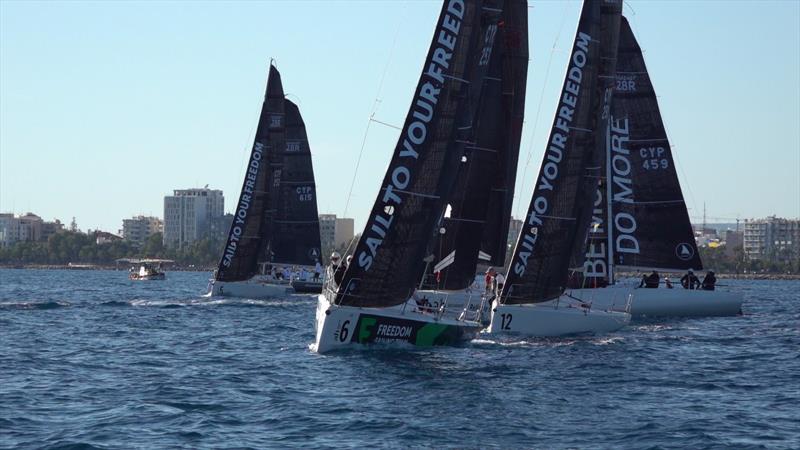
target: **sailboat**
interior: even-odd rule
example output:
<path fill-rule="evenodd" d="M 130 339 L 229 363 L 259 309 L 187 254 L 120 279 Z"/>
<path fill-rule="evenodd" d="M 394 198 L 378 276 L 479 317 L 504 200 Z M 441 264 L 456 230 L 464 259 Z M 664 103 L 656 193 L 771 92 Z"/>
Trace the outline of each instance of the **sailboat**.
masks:
<path fill-rule="evenodd" d="M 490 333 L 516 333 L 537 336 L 555 336 L 578 333 L 615 331 L 630 321 L 628 313 L 602 310 L 574 298 L 566 289 L 571 272 L 582 269 L 584 247 L 591 219 L 591 201 L 600 176 L 597 160 L 605 143 L 613 83 L 619 26 L 622 4 L 621 0 L 586 0 L 583 5 L 563 87 L 548 144 L 523 227 L 518 238 L 502 290 L 491 311 Z"/>
<path fill-rule="evenodd" d="M 320 260 L 320 235 L 317 211 L 315 184 L 310 151 L 305 126 L 297 106 L 285 97 L 279 72 L 272 62 L 269 69 L 266 93 L 234 217 L 220 261 L 210 286 L 212 295 L 258 298 L 281 296 L 294 291 L 292 283 L 303 282 L 306 288 L 315 284 L 317 292 L 321 291 L 322 277 L 309 275 L 307 280 L 298 280 L 298 268 L 313 268 Z"/>
<path fill-rule="evenodd" d="M 443 5 L 412 104 L 373 208 L 340 283 L 330 279 L 319 299 L 316 314 L 316 351 L 323 353 L 346 345 L 402 342 L 420 346 L 449 345 L 473 337 L 482 327 L 479 322 L 465 319 L 459 310 L 423 306 L 413 295 L 439 228 L 459 172 L 473 154 L 482 93 L 498 41 L 498 30 L 503 24 L 504 1 L 498 0 L 474 1 L 446 0 Z"/>
<path fill-rule="evenodd" d="M 482 320 L 488 325 L 488 300 L 485 289 L 475 280 L 478 263 L 502 267 L 507 253 L 507 238 L 514 193 L 518 157 L 523 124 L 528 64 L 528 40 L 527 1 L 506 1 L 495 38 L 498 43 L 492 55 L 481 95 L 474 142 L 467 146 L 468 161 L 460 166 L 455 186 L 448 200 L 445 214 L 432 247 L 435 259 L 425 265 L 425 276 L 414 296 L 433 307 L 466 308 L 465 316 Z"/>
<path fill-rule="evenodd" d="M 604 163 L 607 183 L 597 191 L 594 206 L 594 226 L 586 249 L 585 276 L 586 288 L 574 294 L 602 307 L 618 309 L 625 307 L 621 294 L 632 286 L 616 282 L 614 272 L 618 269 L 669 272 L 699 271 L 703 267 L 699 254 L 655 93 L 639 46 L 627 20 L 623 17 L 621 21 L 616 78 L 612 110 L 611 136 Z M 712 291 L 683 289 L 678 282 L 673 290 L 664 285 L 657 289 L 636 289 L 629 311 L 635 316 L 707 316 L 734 315 L 741 312 L 742 296 L 736 292 L 716 290 Z"/>

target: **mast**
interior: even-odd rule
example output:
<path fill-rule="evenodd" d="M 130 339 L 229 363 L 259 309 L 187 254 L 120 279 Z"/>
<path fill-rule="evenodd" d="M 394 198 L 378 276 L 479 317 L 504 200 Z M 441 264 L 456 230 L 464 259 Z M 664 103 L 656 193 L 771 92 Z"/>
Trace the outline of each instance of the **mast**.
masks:
<path fill-rule="evenodd" d="M 606 138 L 604 131 L 608 121 L 616 57 L 621 1 L 586 0 L 583 6 L 559 102 L 548 143 L 524 225 L 518 238 L 500 301 L 509 304 L 536 303 L 556 298 L 562 294 L 567 282 L 569 270 L 583 263 L 593 203 L 600 177 L 601 157 Z"/>
<path fill-rule="evenodd" d="M 503 2 L 498 0 L 472 1 L 448 0 L 443 5 L 418 85 L 401 134 L 367 223 L 337 292 L 336 303 L 351 306 L 385 307 L 403 303 L 414 289 L 431 241 L 444 212 L 445 200 L 449 197 L 462 156 L 469 141 L 474 115 L 471 110 L 479 99 Z"/>

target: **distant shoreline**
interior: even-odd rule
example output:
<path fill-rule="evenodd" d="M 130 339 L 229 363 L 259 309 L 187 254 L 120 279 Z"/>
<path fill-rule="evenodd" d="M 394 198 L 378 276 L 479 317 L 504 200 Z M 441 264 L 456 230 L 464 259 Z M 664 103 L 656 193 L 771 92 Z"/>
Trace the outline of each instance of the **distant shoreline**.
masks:
<path fill-rule="evenodd" d="M 124 266 L 85 264 L 62 265 L 22 264 L 12 264 L 0 263 L 0 269 L 52 270 L 105 270 L 128 271 L 130 267 Z M 745 274 L 715 273 L 719 279 L 767 280 L 800 280 L 800 274 L 751 273 Z M 213 272 L 214 267 L 198 267 L 170 266 L 165 269 L 166 271 L 181 272 Z M 635 278 L 639 278 L 646 272 L 626 272 L 624 273 L 618 273 L 618 277 Z M 674 274 L 668 274 L 672 278 L 678 279 L 681 276 Z M 706 271 L 701 271 L 697 273 L 701 278 Z"/>
<path fill-rule="evenodd" d="M 36 270 L 100 270 L 123 271 L 128 271 L 129 267 L 125 265 L 116 266 L 112 265 L 82 264 L 65 265 L 51 264 L 12 264 L 0 263 L 0 269 L 13 269 Z M 182 272 L 213 272 L 214 268 L 205 267 L 166 266 L 165 271 Z"/>

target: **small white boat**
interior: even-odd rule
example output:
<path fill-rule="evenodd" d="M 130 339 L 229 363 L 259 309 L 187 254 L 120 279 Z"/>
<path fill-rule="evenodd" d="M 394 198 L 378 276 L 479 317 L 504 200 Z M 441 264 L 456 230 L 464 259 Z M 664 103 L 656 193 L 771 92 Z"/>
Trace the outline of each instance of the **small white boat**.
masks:
<path fill-rule="evenodd" d="M 172 262 L 168 260 L 150 259 L 152 260 L 126 260 L 126 261 L 135 263 L 139 265 L 139 267 L 131 267 L 129 274 L 129 279 L 140 281 L 161 280 L 165 280 L 166 276 L 161 267 L 161 262 Z"/>

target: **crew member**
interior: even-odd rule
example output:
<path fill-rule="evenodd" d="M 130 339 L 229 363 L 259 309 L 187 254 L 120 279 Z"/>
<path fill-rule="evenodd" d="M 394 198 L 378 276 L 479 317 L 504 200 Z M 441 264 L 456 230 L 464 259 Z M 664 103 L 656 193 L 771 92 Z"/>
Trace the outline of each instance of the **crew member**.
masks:
<path fill-rule="evenodd" d="M 316 281 L 314 282 L 319 281 L 320 276 L 322 272 L 322 267 L 318 259 L 317 261 L 316 259 L 314 271 L 314 276 L 313 280 Z"/>
<path fill-rule="evenodd" d="M 336 281 L 335 276 L 340 264 L 340 256 L 338 252 L 334 251 L 330 257 L 330 264 L 327 269 L 326 279 Z M 335 283 L 338 285 L 338 282 Z"/>
<path fill-rule="evenodd" d="M 503 274 L 501 273 L 496 273 L 494 277 L 494 285 L 495 297 L 499 297 L 502 291 L 504 283 L 505 283 L 505 278 Z"/>
<path fill-rule="evenodd" d="M 643 276 L 641 281 L 639 287 L 652 288 L 658 288 L 659 284 L 660 278 L 659 274 L 655 270 L 649 275 Z"/>
<path fill-rule="evenodd" d="M 669 278 L 670 277 L 665 277 L 664 280 L 666 288 L 671 289 L 673 288 L 673 285 Z"/>
<path fill-rule="evenodd" d="M 694 274 L 692 269 L 688 269 L 688 272 L 681 279 L 681 285 L 686 289 L 694 290 L 700 288 L 700 282 L 698 278 Z"/>
<path fill-rule="evenodd" d="M 352 259 L 352 254 L 345 259 L 347 260 L 342 262 L 336 269 L 334 273 L 334 280 L 337 286 L 341 284 L 344 274 L 347 269 L 348 265 Z"/>
<path fill-rule="evenodd" d="M 488 267 L 485 273 L 485 289 L 487 294 L 491 292 L 493 288 L 493 280 L 496 273 L 494 268 L 490 266 L 491 267 Z"/>
<path fill-rule="evenodd" d="M 716 277 L 713 271 L 709 270 L 704 278 L 702 282 L 702 289 L 711 291 L 715 290 Z"/>

